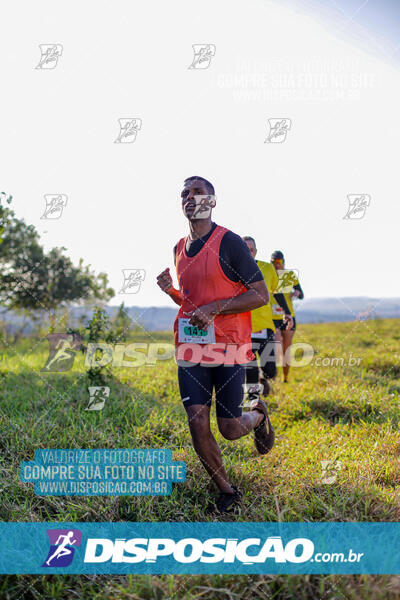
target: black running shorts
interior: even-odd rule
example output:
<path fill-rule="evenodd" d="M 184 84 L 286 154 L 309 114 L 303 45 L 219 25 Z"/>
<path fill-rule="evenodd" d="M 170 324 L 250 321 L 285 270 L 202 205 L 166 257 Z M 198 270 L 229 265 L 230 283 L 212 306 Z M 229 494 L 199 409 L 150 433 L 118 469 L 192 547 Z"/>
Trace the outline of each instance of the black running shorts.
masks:
<path fill-rule="evenodd" d="M 213 390 L 215 390 L 216 404 L 216 411 L 217 417 L 228 418 L 234 418 L 242 416 L 243 385 L 245 382 L 245 367 L 240 364 L 232 365 L 204 366 L 200 364 L 195 364 L 191 366 L 178 366 L 178 379 L 181 397 L 185 407 L 197 404 L 211 406 Z"/>
<path fill-rule="evenodd" d="M 277 330 L 286 330 L 286 324 L 283 319 L 273 320 L 275 326 Z M 291 331 L 295 331 L 296 329 L 296 320 L 294 316 L 293 318 L 293 326 L 291 330 Z"/>
<path fill-rule="evenodd" d="M 276 344 L 274 332 L 272 329 L 265 329 L 265 338 L 257 338 L 252 336 L 252 351 L 254 355 L 259 357 L 261 368 L 265 379 L 273 379 L 276 375 L 277 371 L 276 364 Z M 246 383 L 258 383 L 259 379 L 259 371 L 258 366 L 250 363 L 246 368 Z"/>

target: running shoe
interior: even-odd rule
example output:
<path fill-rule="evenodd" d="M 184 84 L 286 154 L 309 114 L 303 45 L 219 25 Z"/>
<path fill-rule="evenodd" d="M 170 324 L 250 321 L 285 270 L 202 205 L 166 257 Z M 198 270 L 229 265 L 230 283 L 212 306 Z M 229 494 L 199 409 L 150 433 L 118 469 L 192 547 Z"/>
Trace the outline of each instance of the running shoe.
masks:
<path fill-rule="evenodd" d="M 251 410 L 256 410 L 264 415 L 264 417 L 260 424 L 254 428 L 254 440 L 257 451 L 261 454 L 267 454 L 272 448 L 274 444 L 275 436 L 273 427 L 269 418 L 266 404 L 259 398 L 253 400 L 250 405 Z"/>
<path fill-rule="evenodd" d="M 215 505 L 218 512 L 223 514 L 236 512 L 240 506 L 242 494 L 241 493 L 236 486 L 232 485 L 234 492 L 230 493 L 221 492 L 218 497 Z"/>
<path fill-rule="evenodd" d="M 267 379 L 265 379 L 264 377 L 260 379 L 260 383 L 263 387 L 263 390 L 262 395 L 265 397 L 267 397 L 270 393 L 271 386 Z"/>

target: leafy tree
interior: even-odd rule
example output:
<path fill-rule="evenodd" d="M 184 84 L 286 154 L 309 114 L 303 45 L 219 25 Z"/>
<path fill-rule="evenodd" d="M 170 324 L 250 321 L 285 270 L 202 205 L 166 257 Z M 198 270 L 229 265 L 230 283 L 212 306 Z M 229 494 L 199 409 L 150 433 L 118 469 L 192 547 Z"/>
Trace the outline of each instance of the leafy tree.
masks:
<path fill-rule="evenodd" d="M 118 340 L 122 342 L 126 342 L 127 335 L 132 328 L 132 321 L 128 315 L 124 306 L 123 302 L 119 307 L 117 312 L 112 320 L 112 326 L 114 333 Z"/>
<path fill-rule="evenodd" d="M 96 306 L 93 315 L 86 328 L 83 337 L 84 342 L 93 343 L 116 344 L 119 340 L 112 328 L 109 318 L 106 312 L 103 308 Z M 94 365 L 89 367 L 87 374 L 89 385 L 104 386 L 109 378 L 112 378 L 110 367 Z M 96 360 L 101 364 L 103 352 L 99 348 L 91 359 Z M 85 353 L 88 349 L 85 343 L 82 343 L 82 349 Z"/>
<path fill-rule="evenodd" d="M 16 309 L 43 310 L 48 311 L 53 330 L 55 310 L 76 302 L 107 301 L 115 295 L 114 290 L 108 286 L 108 279 L 105 273 L 96 274 L 80 259 L 78 265 L 74 265 L 69 257 L 64 254 L 66 247 L 52 248 L 47 254 L 39 242 L 39 235 L 33 225 L 27 225 L 24 220 L 17 218 L 9 206 L 0 203 L 0 302 L 8 309 Z M 7 205 L 11 202 L 11 198 L 6 198 Z"/>

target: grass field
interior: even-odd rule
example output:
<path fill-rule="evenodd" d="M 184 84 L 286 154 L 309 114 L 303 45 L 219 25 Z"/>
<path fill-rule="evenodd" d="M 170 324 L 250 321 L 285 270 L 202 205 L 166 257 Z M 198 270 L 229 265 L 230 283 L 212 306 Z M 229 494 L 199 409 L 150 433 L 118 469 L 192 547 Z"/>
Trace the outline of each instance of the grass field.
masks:
<path fill-rule="evenodd" d="M 73 369 L 66 373 L 40 373 L 48 355 L 48 342 L 25 338 L 15 346 L 3 341 L 0 368 L 1 392 L 0 425 L 1 521 L 205 521 L 213 519 L 205 510 L 216 493 L 193 451 L 183 408 L 179 397 L 175 362 L 159 362 L 156 367 L 114 368 L 110 397 L 101 412 L 85 412 L 88 400 L 83 357 L 77 355 Z M 228 518 L 239 521 L 400 521 L 399 470 L 400 438 L 400 333 L 399 320 L 380 320 L 371 321 L 299 326 L 294 341 L 312 344 L 315 353 L 312 364 L 292 370 L 290 384 L 276 382 L 268 403 L 276 434 L 276 445 L 268 456 L 260 457 L 255 450 L 251 435 L 234 442 L 227 441 L 219 434 L 213 416 L 213 427 L 231 478 L 243 492 L 242 514 Z M 218 598 L 372 599 L 399 598 L 400 578 L 395 576 L 227 576 L 3 576 L 0 580 L 0 598 L 65 599 Z M 32 485 L 19 482 L 19 464 L 32 459 L 37 448 L 147 448 L 171 448 L 173 459 L 187 462 L 187 482 L 175 485 L 169 497 L 37 497 Z M 134 340 L 173 341 L 169 334 L 139 334 Z M 325 483 L 320 461 L 333 461 L 332 483 Z M 317 366 L 322 358 L 330 358 L 330 366 Z M 350 355 L 360 361 L 349 365 Z"/>

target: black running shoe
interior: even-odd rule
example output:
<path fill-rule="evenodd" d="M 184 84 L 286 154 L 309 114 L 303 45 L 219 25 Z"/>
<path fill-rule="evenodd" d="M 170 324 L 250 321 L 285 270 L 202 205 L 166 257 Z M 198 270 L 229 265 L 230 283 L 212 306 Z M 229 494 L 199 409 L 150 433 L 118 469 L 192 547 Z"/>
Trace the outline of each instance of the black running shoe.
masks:
<path fill-rule="evenodd" d="M 242 494 L 241 493 L 236 486 L 232 485 L 234 492 L 232 493 L 227 493 L 221 492 L 218 497 L 216 501 L 216 506 L 217 512 L 222 513 L 233 513 L 237 511 L 240 506 Z"/>
<path fill-rule="evenodd" d="M 251 410 L 256 410 L 264 415 L 264 417 L 260 424 L 254 428 L 254 440 L 257 451 L 261 454 L 267 454 L 272 448 L 274 444 L 275 436 L 273 427 L 269 418 L 266 404 L 258 398 L 251 403 Z"/>
<path fill-rule="evenodd" d="M 263 378 L 260 380 L 260 384 L 263 385 L 263 390 L 262 394 L 265 398 L 266 397 L 270 394 L 270 385 L 267 379 Z"/>

